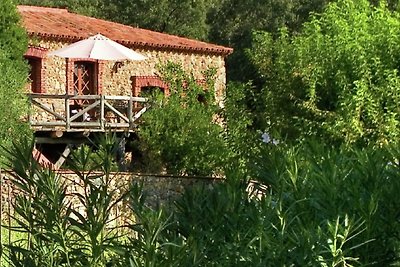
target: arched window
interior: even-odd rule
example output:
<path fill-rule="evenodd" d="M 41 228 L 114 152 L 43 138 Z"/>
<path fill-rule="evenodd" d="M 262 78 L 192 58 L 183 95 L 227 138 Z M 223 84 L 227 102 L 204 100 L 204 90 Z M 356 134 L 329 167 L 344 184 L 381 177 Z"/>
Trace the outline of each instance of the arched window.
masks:
<path fill-rule="evenodd" d="M 169 95 L 169 88 L 167 83 L 166 83 L 157 76 L 133 76 L 131 77 L 132 83 L 132 87 L 133 95 L 136 96 L 141 96 L 144 94 L 140 92 L 148 91 L 146 92 L 157 90 L 161 90 L 165 95 Z"/>

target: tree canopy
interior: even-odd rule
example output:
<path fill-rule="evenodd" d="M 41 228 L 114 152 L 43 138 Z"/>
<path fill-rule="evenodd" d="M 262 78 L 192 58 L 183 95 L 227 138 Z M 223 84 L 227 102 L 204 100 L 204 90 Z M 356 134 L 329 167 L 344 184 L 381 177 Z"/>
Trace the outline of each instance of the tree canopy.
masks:
<path fill-rule="evenodd" d="M 21 121 L 22 116 L 26 113 L 26 103 L 23 93 L 23 89 L 28 77 L 28 68 L 23 56 L 27 49 L 27 36 L 20 24 L 20 18 L 15 6 L 11 0 L 3 0 L 0 12 L 0 101 L 0 143 L 4 145 L 14 138 L 16 135 L 24 126 Z"/>
<path fill-rule="evenodd" d="M 331 4 L 322 15 L 313 17 L 305 26 L 299 35 L 290 35 L 287 30 L 282 30 L 279 37 L 274 41 L 270 33 L 258 32 L 254 38 L 254 48 L 249 54 L 266 81 L 264 89 L 264 104 L 267 127 L 270 132 L 274 130 L 292 138 L 308 136 L 317 136 L 339 142 L 382 145 L 398 139 L 400 132 L 399 86 L 400 82 L 399 68 L 400 50 L 400 18 L 398 13 L 390 11 L 384 4 L 374 8 L 367 0 L 355 1 L 342 0 Z"/>

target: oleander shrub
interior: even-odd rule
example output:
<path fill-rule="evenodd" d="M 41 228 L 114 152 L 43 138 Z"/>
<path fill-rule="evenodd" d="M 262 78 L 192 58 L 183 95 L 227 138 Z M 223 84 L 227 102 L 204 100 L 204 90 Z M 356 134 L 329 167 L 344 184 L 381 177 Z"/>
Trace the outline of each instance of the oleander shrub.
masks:
<path fill-rule="evenodd" d="M 102 159 L 103 177 L 87 168 L 91 164 L 92 152 L 77 153 L 73 159 L 76 173 L 83 185 L 83 192 L 68 194 L 62 179 L 49 169 L 41 167 L 32 157 L 30 143 L 8 150 L 14 171 L 13 182 L 24 193 L 16 198 L 15 227 L 11 230 L 24 232 L 23 237 L 5 248 L 10 266 L 280 266 L 387 266 L 399 264 L 400 231 L 398 208 L 400 204 L 397 195 L 400 189 L 399 169 L 400 147 L 394 144 L 380 149 L 373 148 L 339 147 L 323 145 L 315 141 L 291 146 L 283 145 L 260 147 L 260 164 L 254 172 L 258 172 L 257 180 L 249 180 L 248 174 L 231 168 L 226 171 L 226 178 L 209 184 L 187 188 L 171 205 L 150 206 L 146 201 L 146 194 L 140 184 L 133 184 L 127 193 L 119 198 L 109 187 L 111 157 Z M 111 208 L 124 200 L 133 216 L 132 220 L 119 227 L 109 227 Z M 86 212 L 80 212 L 68 204 L 68 197 L 76 197 Z M 253 192 L 249 184 L 262 184 L 262 192 Z M 113 156 L 112 146 L 104 150 Z"/>

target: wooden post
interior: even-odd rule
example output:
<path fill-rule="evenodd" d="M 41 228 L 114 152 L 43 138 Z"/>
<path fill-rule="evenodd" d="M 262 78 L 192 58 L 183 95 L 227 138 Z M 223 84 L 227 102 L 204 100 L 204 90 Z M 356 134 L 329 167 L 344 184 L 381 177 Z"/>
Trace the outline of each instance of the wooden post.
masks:
<path fill-rule="evenodd" d="M 60 168 L 67 158 L 71 151 L 71 146 L 69 145 L 67 145 L 60 157 L 54 165 L 56 170 L 60 169 Z"/>
<path fill-rule="evenodd" d="M 66 125 L 66 129 L 69 130 L 70 128 L 70 108 L 69 101 L 69 97 L 66 93 L 65 98 L 65 111 Z"/>
<path fill-rule="evenodd" d="M 100 100 L 100 127 L 103 131 L 104 129 L 105 117 L 104 102 L 105 100 L 104 95 L 101 95 Z"/>
<path fill-rule="evenodd" d="M 31 115 L 32 111 L 32 95 L 29 95 L 28 97 L 29 101 L 28 114 L 28 119 L 29 125 L 32 125 L 32 113 Z M 1 241 L 0 243 L 1 245 Z"/>
<path fill-rule="evenodd" d="M 133 129 L 133 112 L 132 114 L 133 108 L 133 100 L 131 92 L 130 95 L 128 102 L 128 110 L 127 114 L 129 121 L 129 129 Z"/>

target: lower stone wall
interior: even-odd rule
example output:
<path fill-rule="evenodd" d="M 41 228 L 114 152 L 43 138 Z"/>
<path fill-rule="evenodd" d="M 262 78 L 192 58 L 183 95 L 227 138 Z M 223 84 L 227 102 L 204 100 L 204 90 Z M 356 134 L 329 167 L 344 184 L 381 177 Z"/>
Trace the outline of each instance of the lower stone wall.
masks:
<path fill-rule="evenodd" d="M 166 206 L 171 205 L 176 198 L 184 192 L 185 188 L 191 187 L 197 185 L 203 185 L 210 186 L 221 181 L 221 179 L 199 177 L 171 176 L 142 175 L 129 173 L 116 173 L 110 175 L 110 191 L 114 192 L 116 198 L 127 192 L 127 191 L 133 183 L 137 183 L 143 186 L 143 193 L 146 197 L 146 205 L 153 207 L 160 205 Z M 8 222 L 9 214 L 14 214 L 11 203 L 18 191 L 11 183 L 8 174 L 1 172 L 1 190 L 0 194 L 1 204 L 1 220 L 4 223 Z M 74 196 L 70 193 L 83 193 L 83 182 L 75 173 L 64 171 L 59 173 L 66 183 L 68 196 Z M 131 218 L 128 201 L 123 201 L 112 210 L 112 218 L 117 218 L 114 222 L 120 225 L 125 223 L 127 219 Z M 73 208 L 83 213 L 84 212 L 77 198 L 71 198 Z M 105 179 L 98 173 L 91 173 L 97 179 Z"/>

